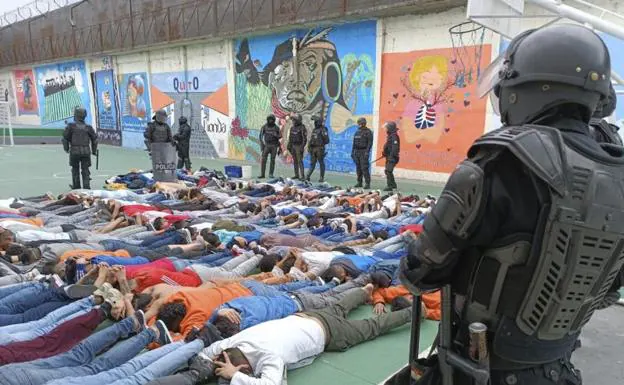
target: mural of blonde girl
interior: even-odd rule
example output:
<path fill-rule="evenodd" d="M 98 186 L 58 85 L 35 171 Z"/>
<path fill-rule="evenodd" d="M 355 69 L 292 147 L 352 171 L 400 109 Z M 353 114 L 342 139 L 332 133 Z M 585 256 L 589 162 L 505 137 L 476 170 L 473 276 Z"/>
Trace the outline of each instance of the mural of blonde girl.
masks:
<path fill-rule="evenodd" d="M 402 115 L 399 126 L 403 137 L 408 143 L 422 142 L 437 143 L 444 130 L 445 121 L 446 95 L 455 82 L 449 77 L 448 60 L 445 56 L 425 56 L 418 59 L 413 63 L 408 74 L 400 80 L 406 89 L 410 100 L 407 104 Z"/>
<path fill-rule="evenodd" d="M 145 84 L 143 78 L 139 75 L 135 75 L 128 78 L 127 89 L 127 97 L 124 116 L 130 116 L 140 118 L 146 118 L 146 105 L 144 100 Z"/>

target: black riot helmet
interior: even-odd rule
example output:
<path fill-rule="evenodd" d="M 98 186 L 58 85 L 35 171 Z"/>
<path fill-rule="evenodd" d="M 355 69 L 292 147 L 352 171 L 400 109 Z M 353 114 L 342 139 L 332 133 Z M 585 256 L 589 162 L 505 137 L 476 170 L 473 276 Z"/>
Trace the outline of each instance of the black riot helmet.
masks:
<path fill-rule="evenodd" d="M 597 34 L 584 26 L 569 24 L 558 24 L 524 32 L 513 39 L 507 51 L 491 64 L 480 78 L 478 92 L 481 97 L 493 89 L 492 102 L 494 107 L 500 114 L 502 122 L 507 125 L 519 125 L 529 123 L 537 123 L 550 112 L 563 105 L 577 105 L 584 121 L 588 122 L 597 107 L 609 94 L 611 66 L 609 53 L 605 44 Z"/>
<path fill-rule="evenodd" d="M 311 119 L 314 124 L 315 128 L 318 128 L 322 126 L 322 121 L 321 117 L 317 115 L 313 115 L 311 118 Z"/>
<path fill-rule="evenodd" d="M 362 128 L 367 126 L 367 120 L 364 118 L 359 118 L 357 121 L 357 125 Z"/>
<path fill-rule="evenodd" d="M 179 125 L 186 125 L 188 121 L 188 119 L 186 117 L 182 116 L 179 119 Z"/>
<path fill-rule="evenodd" d="M 601 119 L 610 117 L 613 114 L 617 107 L 617 95 L 612 83 L 610 85 L 610 89 L 609 96 L 605 99 L 602 102 L 596 109 L 593 116 L 595 118 Z"/>
<path fill-rule="evenodd" d="M 268 125 L 274 125 L 276 121 L 276 119 L 275 115 L 271 114 L 267 116 L 266 120 Z"/>
<path fill-rule="evenodd" d="M 162 110 L 158 110 L 155 114 L 154 119 L 157 123 L 164 124 L 167 122 L 167 116 L 168 118 L 166 111 L 161 109 Z"/>
<path fill-rule="evenodd" d="M 74 119 L 77 123 L 78 122 L 84 123 L 87 116 L 87 112 L 85 108 L 80 107 L 76 107 L 74 111 Z"/>

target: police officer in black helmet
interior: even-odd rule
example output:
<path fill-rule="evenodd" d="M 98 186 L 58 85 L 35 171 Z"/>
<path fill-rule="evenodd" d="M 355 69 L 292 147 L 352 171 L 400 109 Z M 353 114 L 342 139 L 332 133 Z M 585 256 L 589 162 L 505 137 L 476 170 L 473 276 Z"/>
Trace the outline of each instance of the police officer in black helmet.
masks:
<path fill-rule="evenodd" d="M 261 147 L 262 154 L 261 167 L 261 174 L 258 178 L 265 178 L 266 164 L 269 155 L 271 156 L 269 174 L 270 179 L 274 177 L 275 161 L 280 145 L 280 141 L 282 137 L 280 129 L 276 122 L 276 117 L 272 114 L 267 116 L 266 124 L 262 126 L 259 136 L 259 140 Z"/>
<path fill-rule="evenodd" d="M 352 154 L 351 155 L 356 167 L 357 181 L 356 187 L 362 187 L 362 179 L 365 183 L 364 188 L 369 189 L 370 187 L 370 155 L 373 142 L 373 135 L 371 130 L 367 126 L 367 122 L 365 118 L 361 118 L 357 119 L 358 129 L 355 134 L 353 140 Z"/>
<path fill-rule="evenodd" d="M 167 112 L 164 110 L 158 110 L 153 117 L 153 121 L 148 123 L 148 127 L 144 133 L 145 142 L 147 149 L 151 154 L 151 143 L 172 143 L 173 139 L 171 129 L 167 122 Z"/>
<path fill-rule="evenodd" d="M 70 163 L 72 175 L 72 189 L 81 189 L 81 175 L 82 177 L 82 187 L 86 189 L 90 189 L 90 178 L 91 154 L 96 155 L 97 151 L 97 135 L 93 127 L 85 123 L 87 113 L 86 109 L 80 107 L 75 109 L 74 114 L 74 122 L 67 124 L 63 134 L 62 142 L 65 151 L 70 154 Z"/>
<path fill-rule="evenodd" d="M 188 123 L 188 119 L 182 115 L 179 119 L 179 126 L 177 134 L 173 135 L 173 139 L 175 142 L 178 158 L 177 168 L 182 170 L 183 166 L 187 171 L 191 171 L 190 148 L 190 140 L 192 132 L 192 128 Z"/>
<path fill-rule="evenodd" d="M 305 178 L 305 174 L 303 160 L 305 148 L 307 141 L 307 130 L 302 121 L 302 116 L 299 114 L 292 114 L 292 126 L 289 133 L 288 150 L 292 156 L 294 169 L 294 179 Z"/>
<path fill-rule="evenodd" d="M 578 385 L 583 381 L 570 362 L 570 356 L 582 328 L 587 323 L 624 263 L 620 247 L 624 239 L 624 197 L 621 185 L 624 175 L 624 148 L 598 143 L 592 136 L 588 124 L 596 108 L 610 95 L 610 54 L 599 36 L 581 25 L 556 24 L 525 32 L 514 39 L 507 51 L 482 74 L 479 90 L 482 95 L 492 91 L 493 104 L 500 113 L 503 127 L 478 138 L 468 152 L 468 158 L 456 167 L 438 201 L 424 222 L 424 232 L 408 242 L 408 255 L 401 260 L 400 276 L 403 283 L 414 293 L 443 288 L 443 316 L 438 359 L 418 362 L 431 370 L 415 383 L 421 384 L 474 384 L 480 368 L 490 375 L 490 384 L 526 385 Z M 470 336 L 486 336 L 489 357 L 475 354 Z M 470 375 L 458 370 L 460 361 Z M 485 357 L 479 367 L 473 360 Z"/>
<path fill-rule="evenodd" d="M 314 127 L 310 136 L 310 140 L 308 145 L 308 149 L 310 156 L 310 168 L 307 175 L 306 180 L 309 181 L 314 170 L 317 162 L 319 163 L 320 173 L 320 177 L 319 182 L 324 182 L 325 168 L 325 163 L 326 147 L 329 143 L 329 135 L 327 127 L 324 126 L 320 116 L 315 115 L 310 119 L 314 122 Z"/>

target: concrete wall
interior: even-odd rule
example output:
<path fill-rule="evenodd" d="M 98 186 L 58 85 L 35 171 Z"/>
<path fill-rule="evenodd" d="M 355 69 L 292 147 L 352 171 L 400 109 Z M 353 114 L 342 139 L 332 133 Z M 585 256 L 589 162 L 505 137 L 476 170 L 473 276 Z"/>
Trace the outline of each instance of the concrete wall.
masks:
<path fill-rule="evenodd" d="M 465 8 L 455 8 L 439 14 L 411 15 L 320 26 L 259 36 L 175 46 L 102 57 L 90 57 L 64 62 L 0 71 L 0 97 L 10 100 L 14 126 L 30 128 L 59 128 L 76 103 L 87 108 L 103 142 L 143 149 L 143 130 L 156 109 L 166 109 L 175 132 L 180 115 L 188 117 L 193 131 L 191 151 L 194 157 L 227 158 L 257 162 L 259 158 L 258 132 L 267 114 L 276 114 L 286 137 L 290 127 L 287 114 L 300 112 L 309 128 L 311 115 L 321 115 L 330 131 L 331 141 L 327 156 L 328 170 L 353 173 L 350 151 L 356 120 L 364 116 L 374 131 L 375 143 L 371 161 L 380 157 L 385 140 L 384 121 L 395 120 L 399 126 L 402 149 L 396 172 L 401 177 L 443 181 L 460 161 L 475 138 L 498 126 L 498 120 L 487 100 L 477 98 L 476 91 L 477 77 L 506 46 L 506 40 L 489 30 L 471 29 L 474 25 L 451 28 L 465 22 Z M 604 35 L 613 55 L 614 69 L 624 74 L 623 41 Z M 75 85 L 67 81 L 57 90 L 64 98 L 44 94 L 42 84 L 57 75 L 62 79 L 76 78 Z M 544 24 L 549 19 L 527 19 L 523 28 Z M 384 160 L 373 163 L 373 172 L 383 176 Z M 297 66 L 293 58 L 293 41 L 296 45 Z M 603 4 L 615 10 L 622 5 Z M 526 12 L 536 14 L 537 10 L 529 7 Z M 286 153 L 282 161 L 291 162 Z"/>

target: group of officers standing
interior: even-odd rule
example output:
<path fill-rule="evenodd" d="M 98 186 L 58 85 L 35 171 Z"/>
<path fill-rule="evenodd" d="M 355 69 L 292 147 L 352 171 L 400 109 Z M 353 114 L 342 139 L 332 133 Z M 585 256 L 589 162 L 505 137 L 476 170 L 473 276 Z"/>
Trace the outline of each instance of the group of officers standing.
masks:
<path fill-rule="evenodd" d="M 292 122 L 292 126 L 289 131 L 286 149 L 292 155 L 294 170 L 294 179 L 303 179 L 309 182 L 318 162 L 320 171 L 320 177 L 319 182 L 324 182 L 326 164 L 325 166 L 326 148 L 330 142 L 328 127 L 324 125 L 321 117 L 317 115 L 310 117 L 314 125 L 308 141 L 308 133 L 300 114 L 293 114 L 290 118 Z M 356 167 L 357 183 L 354 187 L 370 189 L 370 159 L 373 142 L 373 131 L 367 127 L 367 122 L 365 118 L 359 118 L 357 122 L 358 128 L 353 138 L 351 157 Z M 268 115 L 266 124 L 260 130 L 259 139 L 262 155 L 260 178 L 265 178 L 267 162 L 270 155 L 269 178 L 273 178 L 275 169 L 275 157 L 281 153 L 281 143 L 282 137 L 281 128 L 277 125 L 275 115 Z M 386 158 L 385 170 L 387 181 L 386 191 L 392 191 L 397 188 L 396 182 L 393 174 L 394 169 L 399 160 L 400 144 L 397 127 L 394 122 L 387 122 L 385 126 L 387 133 L 387 140 L 384 146 L 382 157 Z M 303 162 L 306 144 L 310 155 L 310 167 L 306 175 Z"/>

